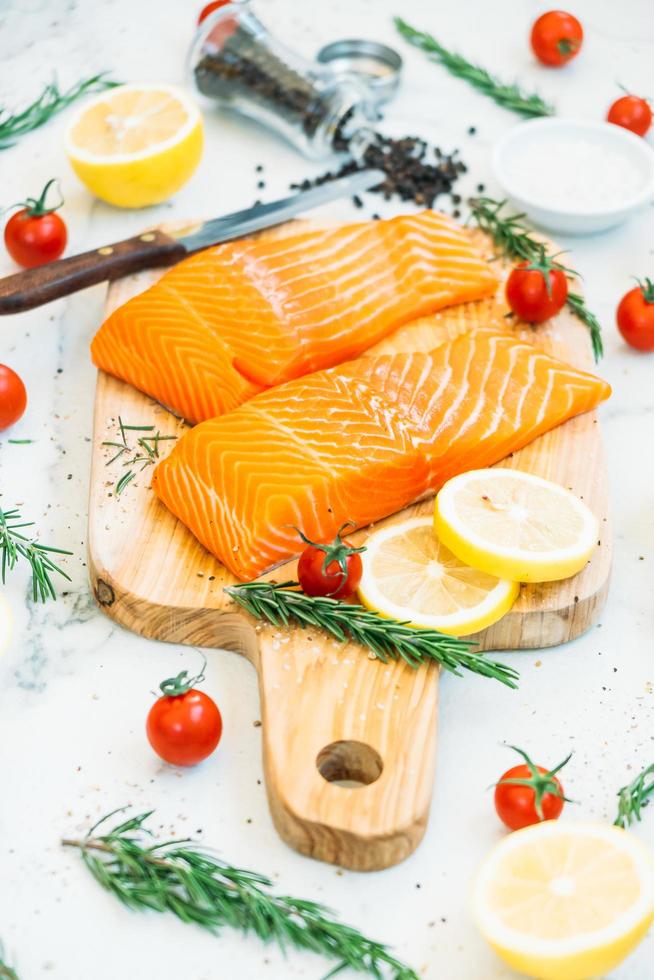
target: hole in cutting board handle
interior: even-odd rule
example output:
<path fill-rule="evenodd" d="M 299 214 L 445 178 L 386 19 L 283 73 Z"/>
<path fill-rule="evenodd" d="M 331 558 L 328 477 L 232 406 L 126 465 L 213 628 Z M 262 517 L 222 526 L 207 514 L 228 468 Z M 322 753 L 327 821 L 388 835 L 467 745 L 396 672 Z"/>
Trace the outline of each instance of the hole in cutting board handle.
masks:
<path fill-rule="evenodd" d="M 333 742 L 321 749 L 316 758 L 316 767 L 326 781 L 344 788 L 358 788 L 374 783 L 382 773 L 383 761 L 378 752 L 368 744 L 353 740 L 342 740 Z"/>

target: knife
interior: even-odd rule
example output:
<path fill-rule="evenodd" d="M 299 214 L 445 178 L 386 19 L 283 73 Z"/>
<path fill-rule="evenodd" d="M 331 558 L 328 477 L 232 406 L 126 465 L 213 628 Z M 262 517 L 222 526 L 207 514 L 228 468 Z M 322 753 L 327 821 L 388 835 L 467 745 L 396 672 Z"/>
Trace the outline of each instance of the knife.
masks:
<path fill-rule="evenodd" d="M 23 312 L 103 281 L 110 281 L 147 268 L 169 266 L 204 248 L 277 225 L 307 210 L 340 198 L 356 194 L 381 183 L 385 176 L 382 171 L 370 169 L 354 173 L 274 202 L 259 205 L 182 229 L 178 232 L 154 229 L 120 242 L 59 260 L 0 279 L 0 315 Z"/>

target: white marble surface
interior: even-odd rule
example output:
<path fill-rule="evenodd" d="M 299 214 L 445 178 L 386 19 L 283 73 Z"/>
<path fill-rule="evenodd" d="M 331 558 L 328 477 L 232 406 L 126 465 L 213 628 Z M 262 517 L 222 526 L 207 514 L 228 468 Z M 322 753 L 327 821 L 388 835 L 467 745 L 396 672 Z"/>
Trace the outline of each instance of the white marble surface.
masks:
<path fill-rule="evenodd" d="M 479 940 L 469 917 L 467 894 L 472 869 L 501 834 L 486 787 L 513 761 L 502 741 L 517 743 L 551 765 L 574 748 L 565 782 L 579 804 L 567 815 L 610 819 L 617 787 L 654 756 L 654 667 L 652 660 L 654 569 L 653 355 L 641 356 L 625 348 L 614 327 L 614 307 L 633 277 L 654 274 L 654 212 L 650 209 L 629 224 L 601 237 L 561 242 L 584 276 L 589 303 L 603 319 L 607 355 L 600 369 L 614 386 L 614 397 L 602 413 L 610 466 L 615 526 L 615 564 L 611 594 L 600 624 L 572 645 L 551 651 L 504 655 L 523 675 L 517 694 L 477 677 L 443 678 L 437 778 L 433 809 L 425 840 L 415 855 L 395 869 L 369 876 L 345 872 L 298 856 L 280 841 L 272 826 L 261 781 L 259 711 L 254 672 L 237 656 L 216 650 L 209 657 L 207 688 L 224 710 L 225 737 L 214 759 L 185 773 L 158 764 L 144 739 L 144 718 L 158 680 L 196 662 L 193 651 L 146 641 L 117 628 L 97 610 L 89 593 L 85 564 L 86 510 L 94 381 L 87 345 L 102 316 L 102 287 L 0 323 L 0 360 L 15 366 L 27 383 L 31 403 L 23 420 L 0 440 L 1 506 L 18 506 L 39 524 L 43 539 L 75 550 L 66 567 L 74 580 L 57 602 L 41 607 L 29 602 L 25 571 L 13 574 L 4 589 L 15 611 L 15 640 L 0 664 L 0 932 L 24 980 L 113 980 L 117 978 L 319 978 L 327 965 L 309 954 L 282 954 L 226 931 L 219 940 L 169 918 L 129 914 L 92 882 L 74 855 L 62 852 L 58 838 L 124 802 L 157 810 L 156 826 L 181 835 L 197 832 L 231 861 L 269 873 L 284 890 L 325 901 L 362 929 L 389 942 L 429 980 L 498 980 L 512 976 Z M 346 35 L 394 40 L 389 14 L 397 11 L 509 78 L 518 77 L 555 101 L 561 113 L 599 119 L 615 94 L 615 80 L 651 96 L 654 30 L 647 0 L 575 0 L 588 34 L 582 57 L 562 73 L 536 67 L 525 43 L 527 25 L 544 7 L 530 0 L 433 4 L 417 0 L 336 0 L 315 6 L 292 0 L 260 0 L 259 14 L 293 45 L 309 54 L 325 41 Z M 2 101 L 25 102 L 56 70 L 64 83 L 105 67 L 122 79 L 180 81 L 196 4 L 165 0 L 0 0 L 0 89 Z M 62 176 L 72 251 L 118 239 L 163 217 L 223 213 L 258 197 L 254 165 L 264 161 L 269 200 L 311 167 L 278 140 L 231 118 L 207 119 L 207 150 L 197 176 L 170 204 L 145 212 L 122 213 L 92 200 L 67 167 L 62 151 L 62 118 L 0 155 L 0 191 L 3 205 L 37 192 L 49 176 Z M 407 48 L 404 90 L 388 114 L 388 130 L 420 133 L 446 147 L 459 146 L 470 170 L 463 192 L 483 181 L 493 192 L 489 169 L 490 144 L 517 120 Z M 614 974 L 616 980 L 648 980 L 652 974 L 652 938 Z M 654 812 L 637 831 L 654 845 Z M 348 219 L 356 212 L 345 202 L 329 212 Z M 7 437 L 34 439 L 32 445 L 8 445 Z M 0 273 L 12 271 L 3 256 Z"/>

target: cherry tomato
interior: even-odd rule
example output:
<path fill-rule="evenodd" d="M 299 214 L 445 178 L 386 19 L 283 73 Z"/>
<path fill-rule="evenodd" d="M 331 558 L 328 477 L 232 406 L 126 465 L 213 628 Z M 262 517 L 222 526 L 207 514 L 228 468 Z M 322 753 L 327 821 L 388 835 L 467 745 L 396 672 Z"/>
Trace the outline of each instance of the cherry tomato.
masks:
<path fill-rule="evenodd" d="M 536 765 L 522 749 L 510 746 L 524 758 L 525 762 L 515 766 L 506 771 L 496 785 L 494 799 L 496 811 L 503 823 L 511 830 L 517 830 L 527 826 L 547 820 L 557 819 L 561 814 L 565 801 L 571 802 L 564 795 L 563 788 L 556 775 L 569 761 L 571 754 L 551 771 Z"/>
<path fill-rule="evenodd" d="M 193 687 L 204 679 L 203 670 L 197 677 L 189 678 L 186 670 L 174 677 L 163 681 L 160 686 L 162 693 L 149 711 L 146 724 L 147 737 L 154 751 L 166 762 L 180 766 L 193 766 L 209 756 L 216 748 L 221 738 L 223 725 L 220 711 L 212 698 Z"/>
<path fill-rule="evenodd" d="M 63 198 L 55 207 L 47 208 L 45 202 L 49 188 L 55 182 L 51 180 L 46 185 L 39 199 L 29 198 L 20 205 L 21 209 L 10 218 L 5 227 L 4 238 L 7 250 L 13 259 L 20 265 L 27 268 L 36 267 L 59 258 L 65 249 L 67 241 L 67 230 L 64 221 L 55 212 L 63 203 Z"/>
<path fill-rule="evenodd" d="M 567 299 L 568 289 L 566 274 L 569 270 L 554 261 L 542 251 L 538 260 L 522 262 L 511 271 L 506 284 L 505 292 L 507 301 L 511 309 L 519 318 L 532 323 L 540 323 L 550 318 L 560 311 Z"/>
<path fill-rule="evenodd" d="M 0 431 L 8 428 L 21 418 L 25 410 L 27 402 L 27 396 L 25 387 L 20 377 L 8 366 L 0 364 Z"/>
<path fill-rule="evenodd" d="M 201 24 L 206 18 L 216 10 L 226 5 L 231 0 L 213 0 L 213 2 L 208 3 L 201 11 L 198 17 L 197 24 Z"/>
<path fill-rule="evenodd" d="M 646 279 L 635 288 L 626 293 L 620 302 L 617 309 L 617 324 L 620 332 L 627 343 L 634 348 L 643 351 L 654 351 L 654 282 Z"/>
<path fill-rule="evenodd" d="M 543 14 L 533 24 L 531 34 L 531 45 L 535 55 L 545 65 L 556 67 L 564 65 L 578 54 L 581 48 L 583 39 L 583 30 L 579 21 L 573 15 L 557 9 Z"/>
<path fill-rule="evenodd" d="M 646 135 L 652 123 L 652 110 L 647 100 L 633 95 L 627 94 L 617 99 L 611 106 L 607 115 L 607 120 L 612 123 L 623 127 L 642 137 Z"/>
<path fill-rule="evenodd" d="M 326 596 L 336 599 L 347 598 L 356 591 L 362 576 L 362 565 L 360 554 L 365 551 L 365 547 L 353 548 L 341 540 L 341 533 L 349 522 L 341 527 L 331 543 L 312 542 L 299 531 L 300 536 L 307 546 L 301 555 L 298 564 L 298 580 L 303 591 L 310 596 Z"/>

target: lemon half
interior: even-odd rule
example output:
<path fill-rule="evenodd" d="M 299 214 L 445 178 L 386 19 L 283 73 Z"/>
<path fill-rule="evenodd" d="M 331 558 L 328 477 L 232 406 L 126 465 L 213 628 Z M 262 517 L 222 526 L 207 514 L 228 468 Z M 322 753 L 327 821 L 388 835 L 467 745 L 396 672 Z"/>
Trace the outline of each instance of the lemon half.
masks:
<path fill-rule="evenodd" d="M 203 147 L 203 123 L 199 110 L 186 93 L 172 86 L 150 84 L 146 85 L 126 85 L 107 90 L 83 106 L 71 122 L 66 135 L 66 151 L 74 171 L 92 193 L 101 199 L 119 207 L 134 208 L 148 206 L 166 200 L 188 181 L 200 161 Z"/>
<path fill-rule="evenodd" d="M 437 495 L 434 520 L 437 535 L 461 560 L 490 574 L 521 582 L 543 582 L 568 578 L 580 571 L 592 555 L 598 541 L 599 525 L 597 518 L 579 498 L 563 487 L 532 474 L 506 468 L 493 468 L 466 472 L 448 481 Z"/>
<path fill-rule="evenodd" d="M 510 609 L 518 595 L 519 587 L 516 583 L 502 580 L 469 567 L 454 556 L 436 537 L 431 518 L 425 515 L 379 529 L 366 540 L 366 551 L 362 554 L 363 572 L 359 588 L 359 596 L 364 605 L 386 617 L 406 621 L 417 627 L 432 628 L 448 634 L 460 636 L 474 633 L 496 622 Z"/>
<path fill-rule="evenodd" d="M 634 835 L 614 826 L 583 822 L 547 821 L 509 834 L 493 849 L 481 867 L 473 891 L 474 915 L 483 937 L 510 966 L 528 976 L 545 980 L 585 980 L 606 975 L 636 947 L 654 918 L 654 858 L 650 850 Z"/>

